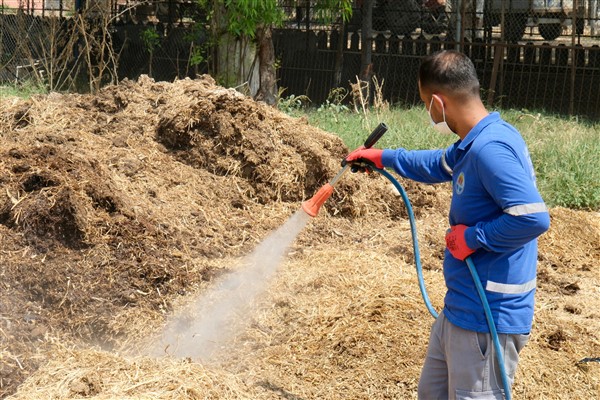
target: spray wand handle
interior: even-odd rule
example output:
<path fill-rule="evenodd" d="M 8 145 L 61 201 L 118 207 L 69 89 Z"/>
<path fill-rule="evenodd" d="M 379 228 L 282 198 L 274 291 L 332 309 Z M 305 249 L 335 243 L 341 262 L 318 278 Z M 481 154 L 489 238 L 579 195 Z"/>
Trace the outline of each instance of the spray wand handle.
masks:
<path fill-rule="evenodd" d="M 369 136 L 364 143 L 364 147 L 367 148 L 371 148 L 383 135 L 388 129 L 388 127 L 385 123 L 381 122 L 372 132 Z"/>
<path fill-rule="evenodd" d="M 385 123 L 381 122 L 372 132 L 369 136 L 364 143 L 364 148 L 371 148 L 383 135 L 388 129 L 388 127 Z M 350 166 L 344 158 L 341 164 L 343 168 L 339 171 L 337 175 L 329 182 L 330 185 L 334 186 L 337 182 L 347 170 Z"/>
<path fill-rule="evenodd" d="M 388 129 L 388 127 L 385 123 L 381 122 L 372 132 L 365 141 L 363 145 L 364 148 L 371 148 L 383 135 Z M 342 159 L 341 165 L 344 169 L 338 173 L 338 175 L 329 183 L 334 184 L 341 177 L 349 165 L 346 160 L 346 159 Z"/>

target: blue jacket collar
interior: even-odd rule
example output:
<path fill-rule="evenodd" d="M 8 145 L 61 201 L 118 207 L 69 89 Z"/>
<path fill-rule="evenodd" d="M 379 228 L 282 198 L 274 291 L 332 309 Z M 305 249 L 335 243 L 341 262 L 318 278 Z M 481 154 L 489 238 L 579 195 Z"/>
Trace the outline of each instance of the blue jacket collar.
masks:
<path fill-rule="evenodd" d="M 467 135 L 459 144 L 458 149 L 465 150 L 479 135 L 483 129 L 492 123 L 496 122 L 500 120 L 500 116 L 498 112 L 492 112 L 476 124 Z"/>

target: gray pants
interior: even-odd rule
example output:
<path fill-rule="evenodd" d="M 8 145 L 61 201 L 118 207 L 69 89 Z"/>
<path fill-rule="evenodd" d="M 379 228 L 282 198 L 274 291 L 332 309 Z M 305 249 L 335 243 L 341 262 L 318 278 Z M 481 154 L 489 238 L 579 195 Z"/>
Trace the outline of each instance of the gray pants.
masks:
<path fill-rule="evenodd" d="M 496 359 L 492 338 L 489 333 L 479 333 L 462 329 L 454 325 L 447 320 L 442 312 L 434 323 L 432 328 L 426 357 L 418 387 L 418 398 L 424 400 L 442 400 L 497 399 L 502 400 L 504 392 L 501 375 Z M 499 342 L 502 347 L 505 364 L 505 370 L 512 385 L 519 358 L 519 353 L 529 339 L 529 335 L 513 335 L 499 334 Z"/>

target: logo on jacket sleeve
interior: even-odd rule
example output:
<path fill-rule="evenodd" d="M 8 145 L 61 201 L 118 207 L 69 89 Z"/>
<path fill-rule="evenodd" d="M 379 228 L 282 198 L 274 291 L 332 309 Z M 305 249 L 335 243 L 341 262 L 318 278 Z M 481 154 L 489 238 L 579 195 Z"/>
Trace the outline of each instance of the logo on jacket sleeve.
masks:
<path fill-rule="evenodd" d="M 462 194 L 464 190 L 465 184 L 465 177 L 464 172 L 461 172 L 456 180 L 455 186 L 455 190 L 458 195 Z"/>

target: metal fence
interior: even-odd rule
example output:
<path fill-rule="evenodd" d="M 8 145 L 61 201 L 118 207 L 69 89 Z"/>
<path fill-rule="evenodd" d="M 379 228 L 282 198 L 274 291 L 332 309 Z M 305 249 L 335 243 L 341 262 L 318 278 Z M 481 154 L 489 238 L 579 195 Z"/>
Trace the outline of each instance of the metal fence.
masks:
<path fill-rule="evenodd" d="M 488 43 L 481 41 L 463 41 L 462 50 L 473 60 L 480 78 L 484 97 L 490 105 L 545 110 L 558 113 L 583 115 L 595 119 L 600 118 L 600 47 L 596 44 L 589 46 L 545 43 L 537 44 L 530 42 L 524 44 Z M 280 85 L 286 88 L 285 94 L 306 95 L 316 104 L 324 103 L 335 83 L 336 72 L 341 74 L 341 84 L 350 91 L 350 84 L 357 81 L 361 66 L 360 38 L 358 33 L 348 33 L 342 40 L 338 31 L 299 31 L 279 30 L 275 38 L 275 46 L 282 66 L 279 70 Z M 406 36 L 402 37 L 379 34 L 373 39 L 373 73 L 383 85 L 384 98 L 393 103 L 416 104 L 420 102 L 416 80 L 418 68 L 421 57 L 434 51 L 459 47 L 459 43 L 439 37 L 427 38 Z M 340 39 L 342 43 L 341 56 L 343 63 L 336 62 L 340 57 L 339 43 Z"/>
<path fill-rule="evenodd" d="M 0 83 L 32 81 L 45 84 L 53 90 L 87 91 L 93 81 L 96 88 L 108 83 L 115 83 L 126 78 L 135 79 L 142 74 L 148 74 L 156 80 L 171 81 L 176 78 L 191 77 L 206 72 L 205 54 L 206 33 L 188 21 L 182 21 L 180 17 L 163 23 L 155 19 L 150 21 L 145 18 L 137 20 L 118 14 L 86 12 L 65 16 L 66 9 L 29 12 L 25 9 L 5 10 L 0 11 Z"/>
<path fill-rule="evenodd" d="M 600 6 L 597 0 L 425 0 L 372 0 L 372 30 L 401 36 L 418 34 L 450 36 L 458 40 L 462 37 L 479 38 L 487 41 L 501 40 L 514 43 L 523 40 L 554 40 L 561 37 L 570 36 L 573 25 L 579 38 L 592 37 L 600 35 Z M 286 28 L 318 30 L 323 23 L 324 15 L 316 1 L 278 0 L 285 14 Z M 359 31 L 362 27 L 365 0 L 355 0 L 352 15 L 346 26 L 347 31 Z M 329 26 L 338 24 L 340 19 L 326 22 Z"/>
<path fill-rule="evenodd" d="M 466 52 L 475 63 L 482 85 L 483 95 L 490 105 L 544 110 L 600 119 L 600 25 L 598 0 L 564 1 L 513 1 L 449 0 L 440 6 L 440 1 L 374 0 L 371 19 L 372 33 L 364 43 L 372 50 L 371 70 L 381 84 L 384 99 L 392 103 L 415 104 L 419 102 L 416 79 L 421 56 L 442 48 L 454 48 Z M 148 73 L 157 80 L 167 81 L 206 72 L 211 53 L 206 31 L 198 27 L 205 16 L 194 1 L 135 2 L 126 0 L 0 0 L 0 81 L 14 82 L 28 78 L 45 79 L 60 72 L 77 78 L 65 81 L 63 88 L 78 88 L 78 81 L 88 83 L 94 74 L 100 74 L 98 84 L 136 78 Z M 347 21 L 319 9 L 315 0 L 279 0 L 284 17 L 282 26 L 274 31 L 274 43 L 278 61 L 278 84 L 285 89 L 284 95 L 307 95 L 315 105 L 324 103 L 333 88 L 340 87 L 348 89 L 361 72 L 362 37 L 364 19 L 360 1 L 356 1 L 351 20 Z M 109 43 L 113 50 L 111 57 L 101 51 L 100 43 Z M 88 21 L 89 32 L 83 33 L 79 22 Z M 86 46 L 90 41 L 98 43 L 91 53 Z M 69 50 L 59 55 L 51 53 L 58 48 Z"/>
<path fill-rule="evenodd" d="M 135 79 L 142 74 L 148 74 L 157 80 L 171 80 L 206 72 L 205 51 L 206 33 L 198 27 L 197 21 L 204 21 L 206 17 L 198 3 L 191 0 L 0 0 L 0 83 L 13 83 L 31 80 L 46 84 L 53 90 L 86 91 L 107 83 L 114 83 L 126 78 Z"/>
<path fill-rule="evenodd" d="M 578 2 L 536 1 L 487 2 L 471 0 L 457 1 L 440 6 L 438 1 L 424 3 L 408 1 L 374 1 L 372 13 L 372 36 L 365 42 L 372 50 L 372 72 L 382 87 L 384 98 L 393 103 L 416 104 L 420 102 L 416 80 L 418 67 L 422 56 L 440 49 L 458 49 L 468 54 L 475 64 L 481 81 L 483 96 L 490 106 L 498 106 L 545 110 L 552 112 L 584 116 L 594 119 L 600 119 L 600 21 L 596 1 Z M 276 31 L 275 46 L 281 65 L 278 74 L 280 86 L 287 88 L 283 95 L 307 95 L 316 105 L 324 102 L 337 85 L 350 90 L 350 85 L 356 82 L 361 72 L 363 14 L 360 8 L 355 9 L 351 20 L 345 24 L 331 24 L 325 27 L 314 9 L 307 6 L 299 14 L 290 9 L 286 27 Z"/>

